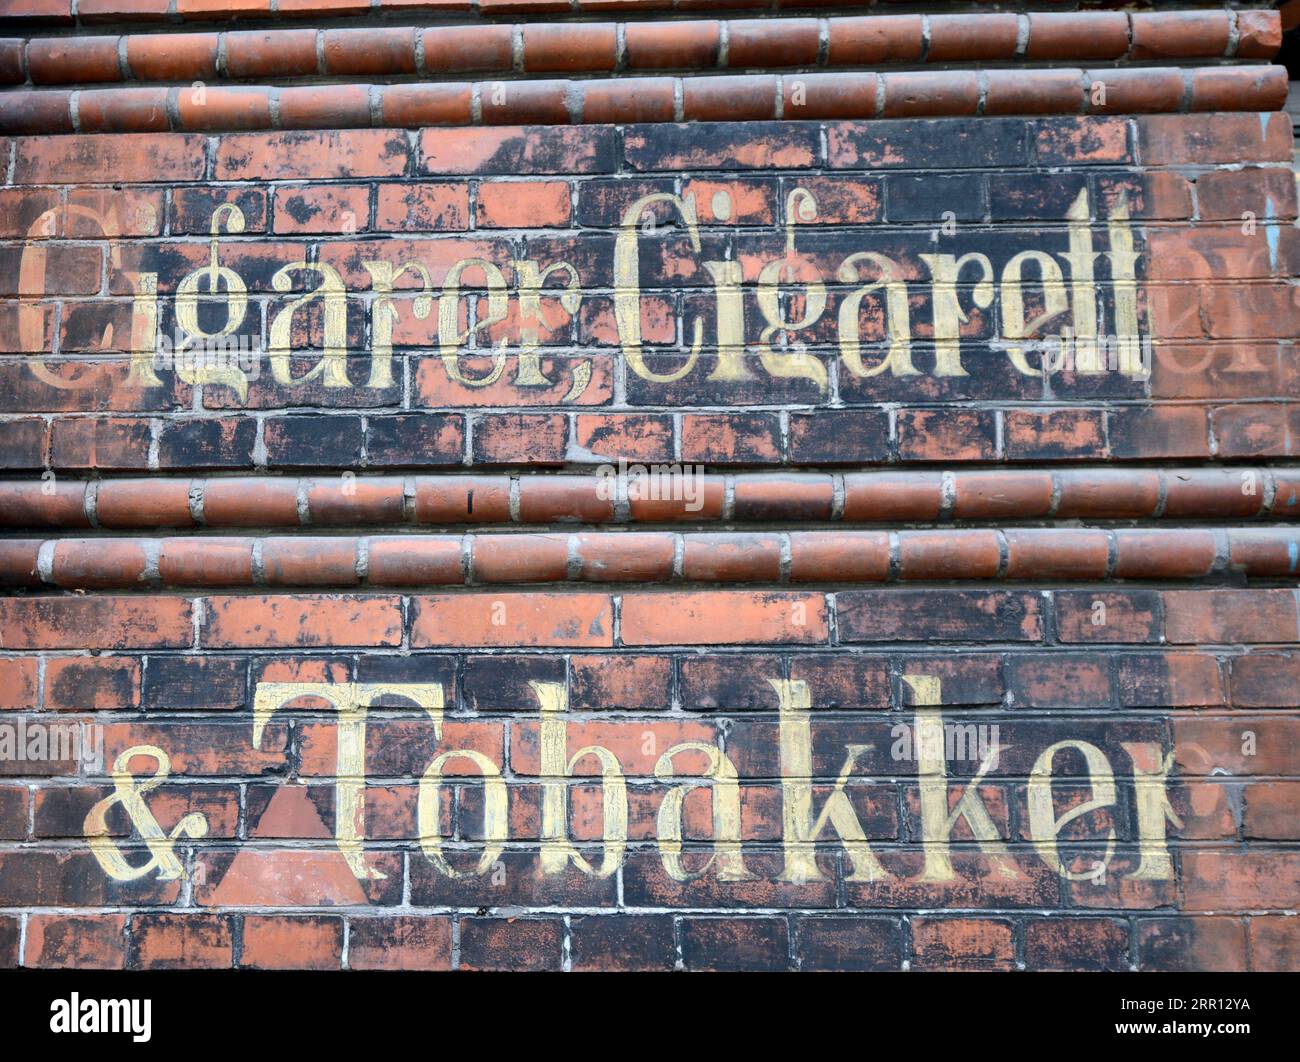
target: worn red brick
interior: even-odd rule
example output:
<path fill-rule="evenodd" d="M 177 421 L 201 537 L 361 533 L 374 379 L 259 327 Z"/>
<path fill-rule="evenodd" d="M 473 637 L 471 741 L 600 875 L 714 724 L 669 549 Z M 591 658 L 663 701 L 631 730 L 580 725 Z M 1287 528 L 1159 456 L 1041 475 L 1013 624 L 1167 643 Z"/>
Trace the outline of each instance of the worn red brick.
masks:
<path fill-rule="evenodd" d="M 315 646 L 338 644 L 338 631 L 347 630 L 350 644 L 372 646 L 392 646 L 400 643 L 402 619 L 399 599 L 393 597 L 340 595 L 327 599 L 306 596 L 280 595 L 244 597 L 213 597 L 206 599 L 201 643 L 210 648 Z"/>
<path fill-rule="evenodd" d="M 611 646 L 613 635 L 612 603 L 607 596 L 596 594 L 509 593 L 493 594 L 475 593 L 455 596 L 420 596 L 412 601 L 411 638 L 413 645 L 499 646 L 506 645 L 559 646 Z"/>
<path fill-rule="evenodd" d="M 742 642 L 812 643 L 824 641 L 827 635 L 826 603 L 821 595 L 783 592 L 750 593 L 740 592 L 697 592 L 664 594 L 637 593 L 624 596 L 621 629 L 624 642 L 630 645 L 657 645 L 734 644 Z"/>

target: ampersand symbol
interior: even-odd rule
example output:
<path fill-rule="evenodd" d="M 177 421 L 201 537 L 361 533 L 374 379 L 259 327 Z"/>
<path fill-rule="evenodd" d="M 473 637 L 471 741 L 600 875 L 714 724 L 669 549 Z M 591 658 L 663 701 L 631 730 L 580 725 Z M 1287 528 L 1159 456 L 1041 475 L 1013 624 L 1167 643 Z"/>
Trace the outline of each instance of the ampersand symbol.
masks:
<path fill-rule="evenodd" d="M 184 875 L 184 868 L 173 850 L 179 837 L 200 838 L 208 833 L 208 823 L 204 815 L 195 812 L 184 816 L 169 834 L 164 831 L 144 801 L 143 796 L 159 786 L 170 774 L 170 758 L 161 748 L 140 744 L 127 749 L 118 756 L 113 767 L 114 793 L 95 804 L 87 814 L 83 828 L 93 854 L 105 872 L 117 881 L 131 881 L 142 877 L 157 869 L 159 880 L 174 880 Z M 126 811 L 135 830 L 144 841 L 153 857 L 138 868 L 131 865 L 111 838 L 106 813 L 119 803 Z M 147 756 L 156 761 L 157 767 L 152 777 L 138 783 L 128 766 L 134 756 Z"/>

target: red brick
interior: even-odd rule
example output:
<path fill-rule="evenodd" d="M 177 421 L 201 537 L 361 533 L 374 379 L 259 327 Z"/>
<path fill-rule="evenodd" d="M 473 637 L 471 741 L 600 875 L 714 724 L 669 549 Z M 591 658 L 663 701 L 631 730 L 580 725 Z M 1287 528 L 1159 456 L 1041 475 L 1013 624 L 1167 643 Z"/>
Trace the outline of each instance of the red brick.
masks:
<path fill-rule="evenodd" d="M 889 572 L 889 536 L 885 533 L 860 532 L 853 534 L 814 531 L 810 532 L 791 532 L 790 537 L 790 582 L 885 582 Z"/>
<path fill-rule="evenodd" d="M 22 784 L 0 786 L 0 839 L 20 841 L 26 839 L 28 833 L 29 809 L 30 801 L 28 789 Z"/>
<path fill-rule="evenodd" d="M 1237 12 L 1236 27 L 1238 40 L 1236 54 L 1237 58 L 1257 58 L 1266 59 L 1274 57 L 1281 45 L 1282 37 L 1282 21 L 1280 13 L 1276 11 L 1263 10 Z"/>
<path fill-rule="evenodd" d="M 466 125 L 471 122 L 472 112 L 471 87 L 464 83 L 441 82 L 437 83 L 410 83 L 383 86 L 380 90 L 381 104 L 381 124 L 394 127 L 418 128 L 428 125 Z"/>
<path fill-rule="evenodd" d="M 1286 916 L 1254 917 L 1249 920 L 1249 931 L 1252 969 L 1263 971 L 1294 971 L 1297 965 L 1296 958 L 1297 950 L 1300 946 L 1300 918 L 1294 915 Z"/>
<path fill-rule="evenodd" d="M 28 918 L 24 959 L 24 965 L 42 968 L 121 970 L 125 963 L 125 917 L 117 914 L 92 915 L 34 914 Z"/>
<path fill-rule="evenodd" d="M 621 637 L 627 645 L 695 645 L 752 643 L 823 643 L 827 636 L 826 605 L 822 595 L 785 592 L 703 592 L 663 594 L 636 593 L 624 595 L 621 620 Z"/>
<path fill-rule="evenodd" d="M 255 969 L 302 969 L 319 970 L 338 969 L 341 965 L 343 938 L 343 921 L 337 917 L 315 916 L 250 915 L 243 917 L 242 966 Z"/>
<path fill-rule="evenodd" d="M 1300 884 L 1300 853 L 1289 851 L 1203 851 L 1187 852 L 1183 860 L 1185 903 L 1187 910 L 1275 910 L 1292 909 Z"/>
<path fill-rule="evenodd" d="M 289 87 L 280 90 L 278 96 L 279 126 L 284 129 L 324 129 L 365 127 L 372 124 L 371 93 L 368 86 L 342 85 L 320 85 L 304 87 Z M 390 144 L 397 145 L 394 139 Z"/>
<path fill-rule="evenodd" d="M 512 67 L 512 40 L 511 27 L 507 25 L 459 26 L 451 25 L 423 30 L 423 52 L 425 69 L 432 73 L 450 73 L 510 71 Z"/>
<path fill-rule="evenodd" d="M 739 75 L 684 79 L 682 91 L 682 113 L 686 121 L 762 120 L 775 117 L 778 85 L 775 75 Z"/>
<path fill-rule="evenodd" d="M 255 526 L 298 526 L 298 485 L 295 480 L 275 480 L 210 480 L 204 485 L 203 502 L 203 514 L 208 526 L 251 528 Z"/>
<path fill-rule="evenodd" d="M 781 542 L 776 535 L 742 534 L 699 534 L 685 537 L 682 559 L 682 578 L 688 582 L 775 582 L 780 580 L 781 554 Z"/>
<path fill-rule="evenodd" d="M 1265 121 L 1251 114 L 1224 114 L 1220 115 L 1159 115 L 1136 119 L 1142 165 L 1205 165 L 1290 161 L 1291 135 L 1289 122 L 1283 114 L 1270 115 Z"/>
<path fill-rule="evenodd" d="M 969 918 L 927 918 L 912 921 L 912 934 L 916 968 L 924 969 L 1012 969 L 1015 962 L 1014 934 L 1012 925 L 1004 920 Z"/>
<path fill-rule="evenodd" d="M 1004 517 L 1044 517 L 1051 511 L 1053 492 L 1053 480 L 1049 473 L 1015 471 L 1003 473 L 995 472 L 964 472 L 954 477 L 954 497 L 952 514 L 955 519 L 977 519 L 994 520 Z"/>
<path fill-rule="evenodd" d="M 1117 459 L 1204 458 L 1209 456 L 1208 418 L 1204 409 L 1197 407 L 1169 407 L 1149 406 L 1113 410 L 1108 414 L 1111 455 Z"/>
<path fill-rule="evenodd" d="M 573 129 L 559 128 L 531 129 L 510 128 L 464 130 L 426 129 L 420 133 L 420 151 L 424 172 L 443 174 L 577 174 L 611 171 L 613 164 L 613 142 L 604 130 L 588 127 Z"/>
<path fill-rule="evenodd" d="M 98 597 L 49 597 L 0 599 L 0 636 L 6 649 L 63 648 L 89 649 L 106 648 L 181 648 L 189 645 L 193 637 L 190 603 L 182 597 Z"/>
<path fill-rule="evenodd" d="M 349 922 L 348 964 L 350 969 L 446 970 L 451 966 L 451 919 L 425 916 L 382 916 L 353 918 Z"/>
<path fill-rule="evenodd" d="M 1123 68 L 1085 70 L 1087 112 L 1095 114 L 1113 114 L 1177 112 L 1183 109 L 1186 87 L 1181 70 L 1158 68 L 1129 69 Z"/>
<path fill-rule="evenodd" d="M 578 593 L 511 593 L 493 594 L 475 593 L 449 596 L 423 596 L 412 599 L 411 644 L 417 646 L 455 645 L 460 646 L 547 646 L 612 647 L 613 626 L 612 603 L 606 595 Z"/>
<path fill-rule="evenodd" d="M 406 536 L 369 538 L 368 543 L 367 577 L 369 585 L 377 587 L 420 586 L 432 584 L 456 584 L 464 581 L 461 545 L 458 539 L 444 540 L 416 539 Z"/>
<path fill-rule="evenodd" d="M 1118 593 L 1094 592 L 1054 593 L 1058 636 L 1062 642 L 1077 643 L 1122 642 L 1154 642 L 1159 640 L 1161 608 L 1158 594 L 1147 590 Z"/>
<path fill-rule="evenodd" d="M 402 623 L 400 599 L 394 597 L 339 595 L 326 597 L 282 595 L 277 596 L 211 597 L 205 600 L 205 616 L 201 637 L 202 645 L 211 648 L 320 646 L 324 645 L 393 646 L 400 644 Z"/>
<path fill-rule="evenodd" d="M 16 91 L 0 96 L 0 130 L 8 134 L 29 134 L 46 135 L 56 133 L 70 133 L 74 131 L 71 114 L 71 92 L 47 90 L 39 92 Z M 15 170 L 15 182 L 19 178 Z"/>
<path fill-rule="evenodd" d="M 580 565 L 580 579 L 598 582 L 647 581 L 670 579 L 673 571 L 675 544 L 673 536 L 666 534 L 646 534 L 630 533 L 608 534 L 595 533 L 577 535 L 576 551 Z"/>
<path fill-rule="evenodd" d="M 944 461 L 992 460 L 995 456 L 996 440 L 993 414 L 983 411 L 960 409 L 938 410 L 899 410 L 897 417 L 899 455 L 903 460 Z"/>
<path fill-rule="evenodd" d="M 942 486 L 939 474 L 874 472 L 865 474 L 850 474 L 845 476 L 845 497 L 843 519 L 850 521 L 887 522 L 897 520 L 921 520 L 938 518 L 942 503 Z"/>
<path fill-rule="evenodd" d="M 315 132 L 272 132 L 230 135 L 221 139 L 216 152 L 215 173 L 216 180 L 297 179 L 322 179 L 376 176 L 389 177 L 403 174 L 407 167 L 409 151 L 405 138 L 389 130 L 352 130 Z"/>
<path fill-rule="evenodd" d="M 997 576 L 1001 563 L 1001 549 L 996 532 L 989 530 L 970 530 L 944 531 L 899 532 L 899 579 L 910 580 L 988 579 Z"/>
<path fill-rule="evenodd" d="M 460 970 L 555 971 L 560 969 L 563 926 L 556 918 L 465 918 L 460 923 Z"/>
<path fill-rule="evenodd" d="M 40 571 L 40 551 L 43 543 L 37 539 L 11 540 L 0 542 L 0 585 L 33 589 L 39 588 L 44 584 Z"/>
<path fill-rule="evenodd" d="M 1114 534 L 1117 555 L 1113 575 L 1119 578 L 1155 579 L 1166 578 L 1192 578 L 1207 575 L 1214 566 L 1218 554 L 1213 532 L 1189 529 L 1172 541 L 1157 530 L 1119 529 Z"/>
<path fill-rule="evenodd" d="M 0 710 L 29 709 L 37 707 L 37 662 L 35 658 L 8 657 L 0 659 Z M 6 643 L 6 648 L 12 647 Z"/>
<path fill-rule="evenodd" d="M 176 96 L 181 129 L 223 131 L 247 129 L 265 129 L 271 126 L 271 101 L 268 91 L 256 88 L 241 88 L 205 87 L 201 90 L 181 89 Z"/>
<path fill-rule="evenodd" d="M 1214 69 L 1197 69 L 1192 72 L 1192 94 L 1190 110 L 1200 112 L 1231 111 L 1270 111 L 1282 108 L 1287 98 L 1288 84 L 1285 68 L 1273 66 L 1257 66 Z"/>
<path fill-rule="evenodd" d="M 502 81 L 490 83 L 486 92 L 480 91 L 480 112 L 484 124 L 514 126 L 522 123 L 542 125 L 561 124 L 570 122 L 568 82 L 561 80 L 531 80 L 527 81 Z"/>
<path fill-rule="evenodd" d="M 1018 30 L 1016 15 L 984 14 L 976 16 L 939 14 L 930 17 L 931 40 L 926 59 L 933 62 L 1007 60 L 1015 58 Z"/>
<path fill-rule="evenodd" d="M 143 545 L 137 540 L 129 539 L 105 542 L 96 542 L 89 540 L 65 539 L 55 543 L 52 566 L 52 580 L 55 585 L 69 589 L 130 588 L 144 583 L 144 573 L 148 563 Z"/>
<path fill-rule="evenodd" d="M 719 464 L 763 463 L 778 460 L 780 453 L 779 425 L 772 416 L 765 414 L 688 414 L 682 415 L 681 454 L 683 460 Z"/>
<path fill-rule="evenodd" d="M 431 477 L 415 477 L 415 520 L 424 524 L 461 523 L 499 523 L 509 520 L 510 489 L 509 480 L 504 477 L 468 476 L 443 479 Z"/>
<path fill-rule="evenodd" d="M 1079 70 L 1064 69 L 1060 70 L 989 70 L 983 113 L 992 115 L 1037 114 L 1071 114 L 1080 112 L 1085 96 Z"/>
<path fill-rule="evenodd" d="M 368 187 L 361 185 L 328 185 L 324 186 L 281 187 L 276 190 L 274 228 L 279 233 L 321 232 L 328 233 L 349 233 L 366 231 L 370 224 Z"/>
<path fill-rule="evenodd" d="M 1066 470 L 1057 474 L 1061 495 L 1055 514 L 1059 518 L 1146 517 L 1154 515 L 1160 500 L 1161 486 L 1158 474 L 1140 470 L 1089 469 L 1085 470 Z"/>
<path fill-rule="evenodd" d="M 580 81 L 576 86 L 581 93 L 582 122 L 593 124 L 610 124 L 673 121 L 675 114 L 674 80 L 670 78 L 618 78 L 606 80 L 596 79 Z"/>
<path fill-rule="evenodd" d="M 412 231 L 463 231 L 469 227 L 469 193 L 467 184 L 392 184 L 382 183 L 378 185 L 375 228 L 379 230 Z"/>
<path fill-rule="evenodd" d="M 1007 674 L 1014 701 L 1019 707 L 1038 708 L 1096 708 L 1108 706 L 1112 702 L 1111 683 L 1106 658 L 1099 654 L 1072 653 L 1068 654 L 1047 654 L 1039 656 L 1013 655 L 1008 659 Z"/>
<path fill-rule="evenodd" d="M 1137 12 L 1131 15 L 1133 57 L 1140 59 L 1162 59 L 1223 56 L 1227 53 L 1230 29 L 1227 13 L 1220 12 Z"/>
<path fill-rule="evenodd" d="M 914 71 L 883 74 L 885 95 L 884 116 L 891 117 L 973 115 L 977 113 L 980 93 L 978 76 L 974 73 L 953 71 L 943 72 Z"/>
<path fill-rule="evenodd" d="M 784 918 L 712 918 L 690 917 L 682 920 L 681 925 L 683 958 L 687 969 L 713 971 L 748 970 L 784 971 L 790 966 L 788 928 Z"/>
<path fill-rule="evenodd" d="M 576 416 L 574 427 L 574 445 L 591 458 L 637 462 L 671 462 L 673 455 L 673 426 L 671 418 L 659 415 L 586 413 Z"/>
<path fill-rule="evenodd" d="M 226 34 L 226 67 L 233 78 L 257 78 L 288 77 L 314 74 L 318 72 L 315 29 L 290 29 L 263 31 L 233 31 Z"/>
<path fill-rule="evenodd" d="M 169 527 L 188 528 L 194 526 L 189 505 L 189 482 L 185 480 L 168 481 L 123 479 L 102 482 L 98 485 L 95 502 L 96 517 L 101 526 L 117 528 L 164 528 Z"/>
<path fill-rule="evenodd" d="M 1123 970 L 1128 968 L 1128 933 L 1126 924 L 1115 919 L 1058 917 L 1029 921 L 1025 927 L 1025 963 L 1028 968 L 1036 970 Z"/>
<path fill-rule="evenodd" d="M 1250 839 L 1281 840 L 1296 840 L 1300 834 L 1300 826 L 1295 817 L 1294 810 L 1300 797 L 1300 782 L 1290 781 L 1272 781 L 1248 785 L 1245 789 L 1245 807 L 1243 813 L 1243 834 Z"/>
<path fill-rule="evenodd" d="M 270 586 L 339 586 L 354 585 L 359 582 L 357 567 L 357 541 L 350 537 L 334 536 L 265 539 L 262 544 L 262 567 L 266 584 Z"/>
<path fill-rule="evenodd" d="M 690 69 L 715 66 L 717 62 L 721 32 L 719 23 L 715 21 L 683 21 L 679 22 L 632 22 L 625 26 L 625 48 L 628 67 L 632 69 Z"/>
<path fill-rule="evenodd" d="M 523 26 L 523 52 L 524 70 L 530 73 L 613 70 L 616 62 L 616 34 L 614 25 L 594 23 L 584 24 L 542 24 Z"/>
<path fill-rule="evenodd" d="M 1293 590 L 1178 590 L 1164 593 L 1166 638 L 1173 643 L 1205 643 L 1296 642 L 1300 635 L 1297 625 L 1297 603 Z"/>
<path fill-rule="evenodd" d="M 415 44 L 415 31 L 409 28 L 386 27 L 380 28 L 325 30 L 323 38 L 325 72 L 330 75 L 379 76 L 416 73 Z"/>
<path fill-rule="evenodd" d="M 733 515 L 738 520 L 824 520 L 830 518 L 833 504 L 834 486 L 830 476 L 814 474 L 772 474 L 752 476 L 740 476 L 735 479 L 733 489 Z"/>
<path fill-rule="evenodd" d="M 145 969 L 223 969 L 233 966 L 232 928 L 229 916 L 198 913 L 160 914 L 138 915 L 132 919 L 131 936 L 139 967 Z"/>
<path fill-rule="evenodd" d="M 857 17 L 839 17 L 829 20 L 829 41 L 828 62 L 833 65 L 871 64 L 878 63 L 916 61 L 921 59 L 923 48 L 923 32 L 921 16 L 916 15 L 872 15 Z"/>
<path fill-rule="evenodd" d="M 11 0 L 4 5 L 4 12 L 7 17 L 46 20 L 55 23 L 68 23 L 73 21 L 70 0 Z M 87 4 L 92 10 L 103 5 L 107 0 L 87 0 Z M 110 0 L 114 9 L 124 6 L 128 0 Z M 144 6 L 149 6 L 151 0 L 137 0 Z M 152 0 L 153 7 L 157 7 L 161 0 Z"/>
<path fill-rule="evenodd" d="M 473 538 L 473 573 L 476 581 L 487 583 L 515 583 L 563 581 L 566 577 L 568 561 L 568 536 L 561 534 L 512 534 L 508 535 L 480 535 Z"/>
<path fill-rule="evenodd" d="M 1032 142 L 1032 150 L 1040 165 L 1125 163 L 1130 157 L 1128 121 L 1116 118 L 1085 117 L 1081 118 L 1058 118 L 1038 123 L 1036 139 Z"/>
<path fill-rule="evenodd" d="M 575 655 L 569 657 L 570 705 L 574 710 L 611 708 L 656 710 L 666 708 L 672 699 L 669 690 L 672 679 L 672 664 L 668 657 L 628 655 Z"/>
<path fill-rule="evenodd" d="M 1118 59 L 1123 57 L 1129 48 L 1127 16 L 1120 12 L 1091 12 L 1069 13 L 1034 12 L 1029 15 L 1029 38 L 1025 56 L 1031 60 Z"/>
<path fill-rule="evenodd" d="M 139 707 L 140 701 L 141 665 L 135 658 L 97 656 L 93 657 L 55 657 L 47 660 L 45 674 L 45 706 L 49 708 L 78 711 L 97 710 L 124 710 Z"/>
<path fill-rule="evenodd" d="M 660 915 L 595 915 L 570 919 L 571 969 L 581 971 L 673 970 L 675 966 L 676 956 L 672 917 Z"/>
<path fill-rule="evenodd" d="M 211 0 L 175 0 L 175 11 L 183 18 L 208 21 L 218 17 L 228 18 L 266 16 L 270 13 L 270 0 L 237 0 L 221 5 Z M 156 0 L 145 0 L 151 4 Z"/>
<path fill-rule="evenodd" d="M 1015 580 L 1050 579 L 1103 579 L 1109 567 L 1109 542 L 1105 532 L 1094 530 L 1072 530 L 1064 528 L 1045 529 L 1007 529 L 1003 535 L 1007 549 L 1006 577 Z"/>
<path fill-rule="evenodd" d="M 781 20 L 757 19 L 734 20 L 727 23 L 728 41 L 727 65 L 734 68 L 749 69 L 769 67 L 808 66 L 817 64 L 819 45 L 819 24 L 814 18 L 786 18 Z"/>
<path fill-rule="evenodd" d="M 1246 927 L 1240 919 L 1221 917 L 1142 919 L 1137 926 L 1138 965 L 1142 969 L 1240 971 L 1247 969 L 1246 952 Z"/>
<path fill-rule="evenodd" d="M 253 562 L 253 540 L 216 536 L 205 538 L 177 538 L 165 540 L 160 548 L 158 566 L 162 584 L 171 587 L 245 587 L 254 583 Z"/>
<path fill-rule="evenodd" d="M 543 477 L 528 477 L 519 481 L 519 521 L 526 523 L 571 522 L 602 523 L 612 521 L 614 514 L 614 505 L 610 490 L 595 477 L 558 475 Z"/>
<path fill-rule="evenodd" d="M 564 461 L 567 449 L 567 420 L 562 414 L 490 413 L 482 416 L 476 421 L 473 438 L 474 456 L 476 463 L 493 464 L 559 464 Z"/>
<path fill-rule="evenodd" d="M 830 917 L 811 916 L 796 919 L 796 942 L 800 971 L 896 970 L 901 968 L 901 927 L 899 922 L 891 918 L 834 916 Z"/>
<path fill-rule="evenodd" d="M 122 80 L 118 59 L 118 38 L 109 36 L 99 37 L 83 36 L 32 40 L 28 45 L 28 69 L 31 80 L 35 85 L 118 81 Z"/>
<path fill-rule="evenodd" d="M 476 218 L 478 225 L 491 228 L 534 228 L 567 226 L 570 219 L 570 190 L 566 181 L 530 181 L 526 182 L 483 182 L 478 187 Z"/>
<path fill-rule="evenodd" d="M 144 34 L 132 34 L 126 38 L 127 62 L 133 77 L 142 80 L 178 81 L 189 82 L 216 78 L 217 72 L 218 35 L 214 33 L 169 33 L 164 35 Z"/>

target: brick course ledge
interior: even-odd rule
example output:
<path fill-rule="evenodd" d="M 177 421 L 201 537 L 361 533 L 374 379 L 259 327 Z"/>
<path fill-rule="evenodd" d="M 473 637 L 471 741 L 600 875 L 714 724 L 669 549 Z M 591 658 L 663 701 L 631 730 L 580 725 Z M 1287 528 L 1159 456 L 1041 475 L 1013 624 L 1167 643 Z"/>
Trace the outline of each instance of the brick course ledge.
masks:
<path fill-rule="evenodd" d="M 466 73 L 510 75 L 521 74 L 687 70 L 743 70 L 888 64 L 1088 60 L 1102 61 L 1214 59 L 1255 60 L 1272 58 L 1281 43 L 1279 11 L 1157 13 L 1091 12 L 1014 14 L 902 15 L 725 20 L 417 26 L 137 34 L 0 40 L 0 84 L 56 85 L 101 82 L 316 76 L 441 76 Z"/>
<path fill-rule="evenodd" d="M 1115 72 L 1075 69 L 931 72 L 771 74 L 502 82 L 435 82 L 389 85 L 343 84 L 277 88 L 268 86 L 21 90 L 0 93 L 0 134 L 74 133 L 207 132 L 278 129 L 415 128 L 430 126 L 557 125 L 1026 115 L 1270 111 L 1282 110 L 1287 96 L 1287 72 L 1280 66 L 1127 69 Z M 1088 86 L 1107 77 L 1117 82 L 1117 91 L 1098 103 Z"/>
<path fill-rule="evenodd" d="M 1208 576 L 1295 577 L 1300 549 L 1300 527 L 1216 529 L 959 529 L 899 531 L 808 531 L 745 533 L 604 532 L 370 536 L 322 536 L 0 539 L 0 587 L 69 590 L 278 587 L 414 587 L 433 585 L 674 582 L 679 583 L 847 584 L 910 581 L 1006 581 L 1203 580 Z"/>
<path fill-rule="evenodd" d="M 663 12 L 697 15 L 755 12 L 764 16 L 821 15 L 828 5 L 824 0 L 240 0 L 238 6 L 209 0 L 78 0 L 74 9 L 73 0 L 0 0 L 0 22 L 26 27 L 45 25 L 95 27 L 111 24 L 188 24 L 211 22 L 250 24 L 325 19 L 360 22 L 421 17 L 493 19 L 526 16 L 597 18 L 610 15 L 663 19 Z M 916 20 L 938 59 L 956 51 L 974 58 L 1007 53 L 1052 56 L 1060 46 L 1076 47 L 1081 32 L 1102 55 L 1122 48 L 1138 55 L 1173 55 L 1202 54 L 1195 49 L 1217 46 L 1223 55 L 1252 56 L 1278 48 L 1281 33 L 1280 12 L 1269 10 L 1237 10 L 1230 7 L 1130 13 L 1107 11 L 1034 12 L 1027 14 L 965 12 L 951 15 L 900 16 L 872 0 L 849 0 L 838 7 L 865 11 L 863 22 L 882 23 Z M 978 34 L 964 32 L 976 18 L 989 28 Z M 1079 8 L 1106 6 L 1099 0 L 1083 0 Z"/>
<path fill-rule="evenodd" d="M 358 476 L 262 476 L 121 478 L 98 481 L 0 481 L 0 527 L 11 529 L 115 529 L 490 524 L 610 523 L 818 521 L 885 523 L 943 520 L 1097 519 L 1102 520 L 1288 518 L 1300 504 L 1300 468 L 1235 466 L 1191 468 L 1105 468 L 762 473 L 692 474 L 691 497 L 653 497 L 648 489 L 634 491 L 596 474 Z"/>

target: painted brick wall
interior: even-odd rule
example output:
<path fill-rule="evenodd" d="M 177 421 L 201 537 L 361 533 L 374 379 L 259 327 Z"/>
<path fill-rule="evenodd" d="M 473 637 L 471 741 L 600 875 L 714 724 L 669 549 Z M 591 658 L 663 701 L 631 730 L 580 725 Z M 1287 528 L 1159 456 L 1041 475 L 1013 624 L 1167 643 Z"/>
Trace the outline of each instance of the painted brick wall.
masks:
<path fill-rule="evenodd" d="M 494 9 L 413 27 L 381 9 L 345 24 L 269 7 L 246 30 L 201 7 L 78 3 L 0 5 L 17 35 L 0 42 L 0 468 L 0 964 L 33 966 L 546 969 L 1294 969 L 1300 919 L 1300 661 L 1297 609 L 1297 193 L 1275 11 L 1223 9 L 942 14 L 843 11 L 717 19 L 629 4 L 626 23 Z"/>

